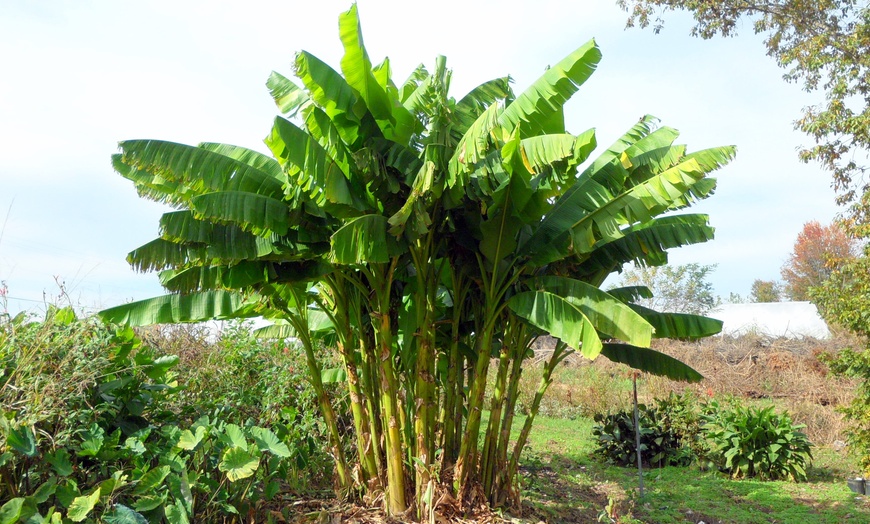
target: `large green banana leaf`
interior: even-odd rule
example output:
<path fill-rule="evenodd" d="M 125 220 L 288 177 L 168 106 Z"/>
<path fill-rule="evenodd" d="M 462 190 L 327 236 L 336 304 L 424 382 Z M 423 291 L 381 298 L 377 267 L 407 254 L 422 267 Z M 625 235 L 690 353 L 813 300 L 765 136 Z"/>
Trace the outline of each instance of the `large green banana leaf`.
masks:
<path fill-rule="evenodd" d="M 640 140 L 651 132 L 653 126 L 657 120 L 653 115 L 645 115 L 633 126 L 602 153 L 583 171 L 582 177 L 588 177 L 602 169 L 605 165 L 610 164 L 613 160 L 618 160 L 624 151 L 633 144 Z"/>
<path fill-rule="evenodd" d="M 282 114 L 292 117 L 298 112 L 299 108 L 310 101 L 308 94 L 289 79 L 278 73 L 273 71 L 270 75 L 266 84 L 278 108 Z"/>
<path fill-rule="evenodd" d="M 262 283 L 286 283 L 305 282 L 317 279 L 332 270 L 331 266 L 313 257 L 314 259 L 285 262 L 278 262 L 266 260 L 245 260 L 227 265 L 195 265 L 185 268 L 160 271 L 159 277 L 162 285 L 168 290 L 180 293 L 189 293 L 217 289 L 246 289 Z"/>
<path fill-rule="evenodd" d="M 372 70 L 372 65 L 364 45 L 356 4 L 339 16 L 339 32 L 345 53 L 341 61 L 341 68 L 347 82 L 360 96 L 365 102 L 367 109 L 374 117 L 386 138 L 407 145 L 417 126 L 416 118 L 398 101 L 398 93 L 394 104 L 387 91 L 378 81 Z"/>
<path fill-rule="evenodd" d="M 185 323 L 236 318 L 254 317 L 258 315 L 250 303 L 240 293 L 218 290 L 213 290 L 187 295 L 171 294 L 121 305 L 100 311 L 99 316 L 107 322 L 137 326 L 168 323 Z"/>
<path fill-rule="evenodd" d="M 365 102 L 369 110 L 376 120 L 396 122 L 391 111 L 390 102 L 384 89 L 377 81 L 372 71 L 372 64 L 364 45 L 357 9 L 355 3 L 350 9 L 339 16 L 339 30 L 340 38 L 344 47 L 344 55 L 341 61 L 341 69 L 349 86 L 353 88 Z"/>
<path fill-rule="evenodd" d="M 634 304 L 628 305 L 650 323 L 655 329 L 655 338 L 694 339 L 705 337 L 717 334 L 722 330 L 723 321 L 699 315 L 680 313 L 659 312 Z"/>
<path fill-rule="evenodd" d="M 268 174 L 274 178 L 285 183 L 287 178 L 279 163 L 273 158 L 256 151 L 244 147 L 219 143 L 203 142 L 198 145 L 198 147 L 232 158 Z"/>
<path fill-rule="evenodd" d="M 364 204 L 354 197 L 347 179 L 349 173 L 342 172 L 342 167 L 347 168 L 330 157 L 328 152 L 310 135 L 289 121 L 280 117 L 276 117 L 272 131 L 266 140 L 267 146 L 272 150 L 273 154 L 287 166 L 295 168 L 294 172 L 297 177 L 296 183 L 319 205 L 325 206 L 329 203 L 340 205 L 342 209 L 365 209 Z"/>
<path fill-rule="evenodd" d="M 628 286 L 608 289 L 607 293 L 611 296 L 625 303 L 633 303 L 643 299 L 652 299 L 654 296 L 651 290 L 645 286 L 640 285 L 638 286 Z"/>
<path fill-rule="evenodd" d="M 275 253 L 278 239 L 273 233 L 266 236 L 255 235 L 246 231 L 234 224 L 211 223 L 209 228 L 207 221 L 199 220 L 187 220 L 183 212 L 165 214 L 163 218 L 169 216 L 173 219 L 169 221 L 160 220 L 164 232 L 162 238 L 172 242 L 194 248 L 206 246 L 206 250 L 202 255 L 207 258 L 228 261 L 234 261 L 259 258 Z M 154 259 L 159 252 L 142 251 L 139 247 L 136 259 L 143 260 Z M 184 236 L 186 234 L 194 235 L 192 239 Z M 184 221 L 189 226 L 185 230 Z"/>
<path fill-rule="evenodd" d="M 123 177 L 133 182 L 138 194 L 142 197 L 172 206 L 186 206 L 191 197 L 198 193 L 176 180 L 170 180 L 130 166 L 124 163 L 121 154 L 114 154 L 112 158 L 113 168 Z"/>
<path fill-rule="evenodd" d="M 670 356 L 646 347 L 638 347 L 626 344 L 614 343 L 604 343 L 601 353 L 610 360 L 627 365 L 632 368 L 647 372 L 657 376 L 664 376 L 673 380 L 692 382 L 697 382 L 703 379 L 702 375 L 689 366 Z"/>
<path fill-rule="evenodd" d="M 165 179 L 178 181 L 198 193 L 217 191 L 243 191 L 278 198 L 283 195 L 283 179 L 274 177 L 274 173 L 258 169 L 234 158 L 203 148 L 170 142 L 153 140 L 131 140 L 118 143 L 122 153 L 122 161 L 129 166 L 153 173 Z"/>
<path fill-rule="evenodd" d="M 647 134 L 625 148 L 620 157 L 624 157 L 635 167 L 649 164 L 660 157 L 656 154 L 651 155 L 652 152 L 667 150 L 672 146 L 674 141 L 679 137 L 679 131 L 668 126 L 664 126 L 656 129 Z M 661 172 L 675 164 L 677 162 L 666 163 L 658 162 L 658 170 L 655 172 Z M 676 160 L 680 159 L 685 150 L 685 146 L 678 146 L 676 153 Z"/>
<path fill-rule="evenodd" d="M 266 281 L 269 273 L 267 263 L 255 261 L 243 261 L 231 266 L 195 266 L 179 270 L 164 270 L 159 275 L 161 286 L 170 291 L 180 293 L 191 293 L 199 291 L 222 289 L 244 289 L 255 284 Z"/>
<path fill-rule="evenodd" d="M 190 264 L 200 264 L 212 260 L 220 263 L 261 258 L 275 253 L 275 245 L 272 239 L 255 236 L 231 225 L 214 224 L 210 230 L 210 234 L 206 242 L 177 242 L 161 238 L 156 239 L 137 248 L 128 254 L 127 260 L 137 271 L 161 270 L 170 267 L 184 267 Z"/>
<path fill-rule="evenodd" d="M 648 266 L 657 266 L 667 264 L 667 249 L 709 241 L 713 238 L 714 228 L 709 225 L 708 215 L 696 214 L 659 217 L 648 222 L 635 225 L 622 231 L 623 237 L 608 242 L 600 241 L 588 258 L 575 267 L 577 274 L 591 274 L 604 269 L 609 272 L 627 262 L 633 262 Z"/>
<path fill-rule="evenodd" d="M 361 137 L 368 138 L 382 134 L 370 114 L 363 108 L 364 115 L 358 115 L 356 108 L 364 105 L 342 75 L 316 57 L 307 52 L 303 51 L 296 55 L 295 69 L 297 77 L 302 81 L 311 98 L 333 121 L 341 134 L 344 142 L 349 145 L 357 144 Z"/>
<path fill-rule="evenodd" d="M 330 159 L 335 162 L 344 175 L 350 179 L 352 175 L 351 166 L 351 155 L 343 142 L 339 131 L 326 112 L 317 106 L 311 105 L 303 110 L 305 129 L 323 148 Z"/>
<path fill-rule="evenodd" d="M 713 194 L 717 186 L 717 179 L 713 178 L 705 178 L 700 180 L 693 185 L 682 195 L 674 199 L 674 201 L 668 209 L 668 211 L 677 211 L 689 207 L 699 201 L 707 198 Z"/>
<path fill-rule="evenodd" d="M 737 150 L 736 146 L 720 146 L 701 150 L 690 153 L 685 156 L 684 160 L 695 160 L 705 172 L 711 172 L 721 168 L 736 157 Z"/>
<path fill-rule="evenodd" d="M 567 299 L 546 291 L 530 291 L 517 294 L 509 299 L 508 306 L 513 312 L 534 326 L 561 340 L 573 348 L 579 349 L 586 358 L 593 359 L 601 352 L 602 344 L 594 326 L 579 307 Z"/>
<path fill-rule="evenodd" d="M 311 104 L 303 110 L 305 126 L 307 131 L 323 148 L 330 159 L 335 162 L 341 172 L 345 174 L 352 201 L 351 205 L 356 209 L 378 210 L 378 202 L 366 186 L 366 182 L 359 171 L 353 167 L 356 162 L 353 157 L 353 153 L 349 150 L 342 140 L 341 133 L 331 118 L 321 109 Z"/>
<path fill-rule="evenodd" d="M 423 113 L 427 110 L 427 105 L 431 99 L 432 84 L 435 78 L 431 76 L 427 76 L 402 102 L 405 108 L 412 114 L 417 115 Z"/>
<path fill-rule="evenodd" d="M 695 160 L 689 160 L 681 163 L 621 194 L 615 196 L 591 177 L 581 179 L 563 194 L 526 242 L 519 248 L 522 255 L 531 257 L 537 265 L 565 258 L 568 253 L 567 247 L 576 254 L 591 253 L 599 239 L 614 240 L 622 237 L 621 226 L 637 222 L 644 222 L 665 211 L 678 199 L 684 196 L 696 182 L 706 176 Z"/>
<path fill-rule="evenodd" d="M 422 111 L 419 102 L 423 102 L 422 94 L 428 90 L 424 85 L 428 85 L 431 80 L 431 76 L 424 64 L 420 63 L 417 67 L 408 77 L 399 90 L 399 99 L 413 115 Z M 411 102 L 412 97 L 417 99 Z M 420 90 L 421 86 L 425 89 Z"/>
<path fill-rule="evenodd" d="M 224 191 L 204 194 L 193 198 L 191 204 L 195 215 L 220 222 L 229 222 L 235 224 L 241 229 L 259 236 L 282 235 L 286 234 L 291 225 L 289 209 L 284 201 L 251 193 L 235 191 Z"/>
<path fill-rule="evenodd" d="M 634 311 L 628 306 L 597 287 L 578 280 L 555 276 L 538 277 L 534 281 L 536 286 L 561 297 L 580 309 L 598 331 L 607 335 L 611 338 L 620 339 L 630 344 L 649 347 L 653 333 L 653 327 L 640 315 Z"/>
<path fill-rule="evenodd" d="M 563 172 L 573 170 L 573 168 L 585 161 L 596 146 L 595 130 L 589 130 L 577 136 L 569 134 L 554 134 L 540 135 L 529 138 L 522 139 L 521 144 L 523 151 L 523 157 L 528 166 L 529 171 L 537 174 L 559 162 L 564 162 Z"/>
<path fill-rule="evenodd" d="M 590 40 L 549 69 L 512 102 L 506 108 L 499 118 L 500 125 L 511 132 L 518 124 L 523 123 L 523 133 L 528 136 L 550 133 L 564 133 L 564 121 L 554 124 L 554 116 L 561 115 L 562 108 L 565 103 L 593 73 L 601 57 L 601 53 L 594 40 Z"/>
<path fill-rule="evenodd" d="M 207 246 L 203 244 L 184 245 L 158 238 L 139 247 L 127 254 L 126 261 L 136 270 L 142 272 L 185 266 L 189 264 L 206 262 L 207 258 Z"/>
<path fill-rule="evenodd" d="M 214 231 L 217 225 L 209 221 L 196 218 L 193 212 L 189 210 L 183 210 L 165 213 L 161 217 L 159 223 L 161 238 L 176 243 L 207 243 L 213 240 Z"/>
<path fill-rule="evenodd" d="M 476 119 L 459 141 L 449 162 L 448 186 L 464 186 L 468 180 L 467 173 L 473 170 L 475 165 L 491 151 L 490 145 L 495 142 L 491 136 L 497 127 L 503 107 L 499 104 L 492 104 Z"/>
<path fill-rule="evenodd" d="M 388 235 L 388 219 L 380 215 L 365 215 L 349 221 L 337 231 L 333 235 L 331 239 L 331 259 L 338 264 L 384 263 L 389 261 L 391 256 L 396 253 L 397 245 L 394 239 Z"/>
<path fill-rule="evenodd" d="M 641 183 L 686 159 L 685 151 L 686 149 L 684 145 L 679 145 L 671 146 L 669 145 L 646 151 L 634 157 L 626 157 L 627 162 L 632 168 L 630 176 L 627 183 L 630 187 Z"/>
<path fill-rule="evenodd" d="M 506 104 L 511 102 L 513 98 L 513 93 L 510 87 L 511 77 L 503 77 L 488 81 L 476 87 L 457 102 L 453 112 L 454 124 L 451 130 L 451 135 L 458 142 L 470 127 L 485 110 L 494 104 L 502 103 Z"/>

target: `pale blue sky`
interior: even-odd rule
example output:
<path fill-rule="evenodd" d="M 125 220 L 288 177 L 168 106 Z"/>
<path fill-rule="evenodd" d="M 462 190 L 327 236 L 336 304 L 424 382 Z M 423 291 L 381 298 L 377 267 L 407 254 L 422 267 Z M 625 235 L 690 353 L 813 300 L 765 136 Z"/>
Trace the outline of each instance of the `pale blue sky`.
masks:
<path fill-rule="evenodd" d="M 162 294 L 155 274 L 135 274 L 124 261 L 127 252 L 157 236 L 157 220 L 166 208 L 138 198 L 132 185 L 113 172 L 109 162 L 119 139 L 154 138 L 190 143 L 215 140 L 260 149 L 276 112 L 264 84 L 271 69 L 290 75 L 293 53 L 304 48 L 338 68 L 341 53 L 336 16 L 351 5 L 348 1 L 294 2 L 48 0 L 40 2 L 0 0 L 0 279 L 8 284 L 9 311 L 42 309 L 44 298 L 58 295 L 57 276 L 75 304 L 84 308 L 99 308 Z M 748 25 L 737 39 L 705 41 L 689 38 L 690 19 L 671 16 L 662 35 L 624 27 L 625 15 L 610 1 L 413 2 L 358 0 L 367 49 L 375 62 L 389 55 L 396 78 L 402 79 L 421 61 L 431 67 L 437 54 L 444 54 L 454 72 L 452 91 L 457 98 L 482 81 L 511 73 L 519 92 L 552 64 L 593 36 L 604 55 L 597 72 L 568 105 L 567 123 L 573 133 L 595 126 L 600 144 L 608 144 L 646 112 L 683 132 L 680 140 L 693 149 L 736 143 L 739 158 L 719 174 L 718 193 L 695 209 L 709 214 L 717 230 L 716 241 L 672 251 L 671 262 L 719 264 L 711 279 L 718 294 L 747 293 L 754 278 L 775 279 L 805 221 L 829 222 L 837 211 L 827 173 L 798 162 L 795 149 L 807 140 L 791 128 L 802 107 L 818 99 L 785 82 Z"/>

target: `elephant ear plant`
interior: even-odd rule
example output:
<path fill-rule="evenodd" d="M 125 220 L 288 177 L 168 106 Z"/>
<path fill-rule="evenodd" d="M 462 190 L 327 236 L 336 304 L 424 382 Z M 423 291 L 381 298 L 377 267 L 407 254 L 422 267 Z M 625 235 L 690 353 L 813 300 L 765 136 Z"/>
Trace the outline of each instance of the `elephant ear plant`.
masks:
<path fill-rule="evenodd" d="M 566 132 L 563 106 L 594 71 L 602 54 L 591 40 L 552 66 L 527 89 L 515 95 L 508 76 L 485 82 L 457 100 L 450 93 L 452 73 L 438 56 L 431 71 L 420 65 L 404 82 L 395 83 L 388 58 L 374 65 L 364 45 L 356 5 L 338 19 L 344 52 L 339 72 L 306 51 L 296 54 L 293 80 L 274 72 L 266 83 L 281 113 L 265 140 L 272 157 L 241 147 L 210 143 L 192 146 L 153 140 L 122 141 L 113 165 L 145 197 L 176 207 L 160 219 L 160 237 L 130 253 L 128 260 L 139 271 L 157 270 L 168 295 L 102 311 L 107 321 L 139 325 L 259 316 L 275 321 L 264 336 L 294 336 L 305 349 L 310 379 L 319 396 L 321 412 L 329 428 L 338 484 L 344 493 L 382 494 L 387 514 L 431 517 L 444 491 L 466 508 L 482 497 L 493 507 L 515 502 L 519 458 L 554 367 L 575 349 L 591 360 L 601 355 L 636 368 L 681 380 L 700 380 L 698 372 L 649 348 L 652 337 L 703 337 L 720 331 L 721 323 L 704 317 L 654 312 L 631 303 L 648 289 L 601 291 L 605 278 L 628 262 L 665 265 L 668 249 L 713 239 L 706 215 L 672 213 L 712 194 L 716 181 L 706 176 L 733 158 L 733 146 L 691 152 L 674 143 L 679 133 L 645 116 L 594 159 L 595 132 Z M 547 366 L 532 410 L 518 438 L 509 446 L 518 382 L 533 340 L 547 332 L 560 341 Z M 335 410 L 323 389 L 324 374 L 315 349 L 320 338 L 328 339 L 342 357 L 355 441 L 352 457 L 343 453 Z M 487 381 L 490 364 L 497 367 L 491 387 Z M 485 408 L 491 413 L 485 426 L 480 415 Z"/>

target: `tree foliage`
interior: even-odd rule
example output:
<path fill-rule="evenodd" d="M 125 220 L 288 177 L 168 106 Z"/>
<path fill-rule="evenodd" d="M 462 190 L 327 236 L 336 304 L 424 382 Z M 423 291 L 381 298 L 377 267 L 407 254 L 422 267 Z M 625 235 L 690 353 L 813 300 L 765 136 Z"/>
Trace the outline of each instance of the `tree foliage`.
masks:
<path fill-rule="evenodd" d="M 662 29 L 664 12 L 675 10 L 690 11 L 696 20 L 691 35 L 707 39 L 717 35 L 732 36 L 737 34 L 738 22 L 745 18 L 751 21 L 755 33 L 764 35 L 767 54 L 776 60 L 778 65 L 786 70 L 784 80 L 801 83 L 807 92 L 822 92 L 824 99 L 815 105 L 804 108 L 803 113 L 795 122 L 795 127 L 805 133 L 813 140 L 813 144 L 802 149 L 798 155 L 803 162 L 817 161 L 831 173 L 840 204 L 850 204 L 852 212 L 865 235 L 870 221 L 870 186 L 865 176 L 870 168 L 867 157 L 870 146 L 870 10 L 866 1 L 854 0 L 617 0 L 618 4 L 629 13 L 628 26 L 639 25 L 646 28 L 652 21 L 656 33 Z"/>
<path fill-rule="evenodd" d="M 606 277 L 630 261 L 649 266 L 665 264 L 668 249 L 710 240 L 713 232 L 704 214 L 670 214 L 712 194 L 716 181 L 707 175 L 733 159 L 733 146 L 687 153 L 675 131 L 646 116 L 590 162 L 596 143 L 595 131 L 567 134 L 562 106 L 595 70 L 601 52 L 591 40 L 554 65 L 524 91 L 515 95 L 508 77 L 488 81 L 457 100 L 448 93 L 452 74 L 440 56 L 431 71 L 422 65 L 400 84 L 393 81 L 389 59 L 373 64 L 364 45 L 356 5 L 339 17 L 343 55 L 339 72 L 305 51 L 295 55 L 295 81 L 274 72 L 267 84 L 281 112 L 265 141 L 273 157 L 235 146 L 207 143 L 191 146 L 154 140 L 123 141 L 113 165 L 143 196 L 176 206 L 160 220 L 161 237 L 131 252 L 127 260 L 139 270 L 157 270 L 168 295 L 102 311 L 107 320 L 140 324 L 261 315 L 275 322 L 262 335 L 297 338 L 305 351 L 307 366 L 329 433 L 340 488 L 381 498 L 391 516 L 431 516 L 437 504 L 434 493 L 450 492 L 467 508 L 483 498 L 496 507 L 516 501 L 519 458 L 555 366 L 575 349 L 591 360 L 600 354 L 636 368 L 680 380 L 700 380 L 693 369 L 649 348 L 651 337 L 700 337 L 719 332 L 722 323 L 705 317 L 659 313 L 633 304 L 650 290 L 599 290 Z M 534 340 L 545 332 L 560 338 L 518 438 L 511 435 L 519 379 Z M 336 409 L 323 392 L 323 381 L 345 377 L 355 441 L 353 456 L 344 456 Z M 313 347 L 319 339 L 335 346 L 343 360 L 343 374 L 325 371 Z M 490 364 L 497 366 L 491 388 L 488 383 Z"/>
<path fill-rule="evenodd" d="M 832 323 L 847 329 L 856 334 L 865 337 L 870 336 L 870 325 L 867 321 L 870 316 L 870 259 L 866 255 L 850 259 L 841 265 L 831 270 L 830 276 L 824 281 L 810 289 L 809 296 L 817 306 L 824 319 Z"/>
<path fill-rule="evenodd" d="M 867 320 L 870 316 L 870 258 L 866 254 L 849 260 L 839 267 L 833 270 L 829 278 L 820 285 L 810 289 L 810 296 L 827 322 L 843 327 L 865 339 L 870 336 L 870 324 Z M 852 402 L 841 409 L 851 423 L 848 435 L 850 443 L 859 454 L 866 477 L 870 472 L 870 346 L 865 343 L 863 348 L 847 348 L 838 353 L 830 363 L 832 371 L 836 374 L 860 379 L 861 383 Z"/>
<path fill-rule="evenodd" d="M 757 279 L 753 282 L 750 293 L 749 301 L 757 303 L 780 302 L 782 298 L 783 292 L 781 284 L 775 281 L 769 281 Z"/>
<path fill-rule="evenodd" d="M 837 222 L 824 226 L 815 220 L 804 224 L 795 242 L 793 251 L 781 269 L 781 274 L 785 283 L 785 292 L 792 300 L 799 301 L 809 300 L 810 288 L 819 286 L 831 276 L 835 269 L 854 257 L 856 249 L 855 241 L 850 237 L 843 225 Z"/>
<path fill-rule="evenodd" d="M 717 305 L 717 299 L 708 278 L 717 265 L 702 265 L 694 262 L 685 265 L 667 266 L 635 267 L 624 271 L 620 281 L 620 286 L 644 286 L 652 292 L 652 296 L 638 301 L 638 303 L 656 310 L 679 313 L 704 314 Z"/>

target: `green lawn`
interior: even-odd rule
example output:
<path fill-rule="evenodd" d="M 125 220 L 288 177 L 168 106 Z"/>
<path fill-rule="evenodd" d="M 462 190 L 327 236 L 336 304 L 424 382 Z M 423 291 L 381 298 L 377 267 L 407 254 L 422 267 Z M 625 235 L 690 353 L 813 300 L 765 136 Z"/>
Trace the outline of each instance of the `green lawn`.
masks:
<path fill-rule="evenodd" d="M 523 518 L 513 517 L 514 522 L 597 522 L 644 523 L 747 523 L 798 523 L 802 524 L 856 522 L 870 522 L 870 502 L 867 497 L 857 497 L 847 489 L 845 480 L 849 473 L 848 458 L 828 449 L 816 449 L 814 465 L 809 472 L 810 481 L 803 483 L 733 480 L 714 471 L 701 471 L 696 467 L 671 467 L 644 471 L 645 496 L 639 498 L 637 469 L 608 466 L 592 455 L 594 444 L 591 438 L 592 420 L 583 418 L 574 420 L 537 417 L 523 460 Z M 611 500 L 611 519 L 604 511 Z M 524 418 L 518 417 L 514 427 L 521 427 Z"/>

